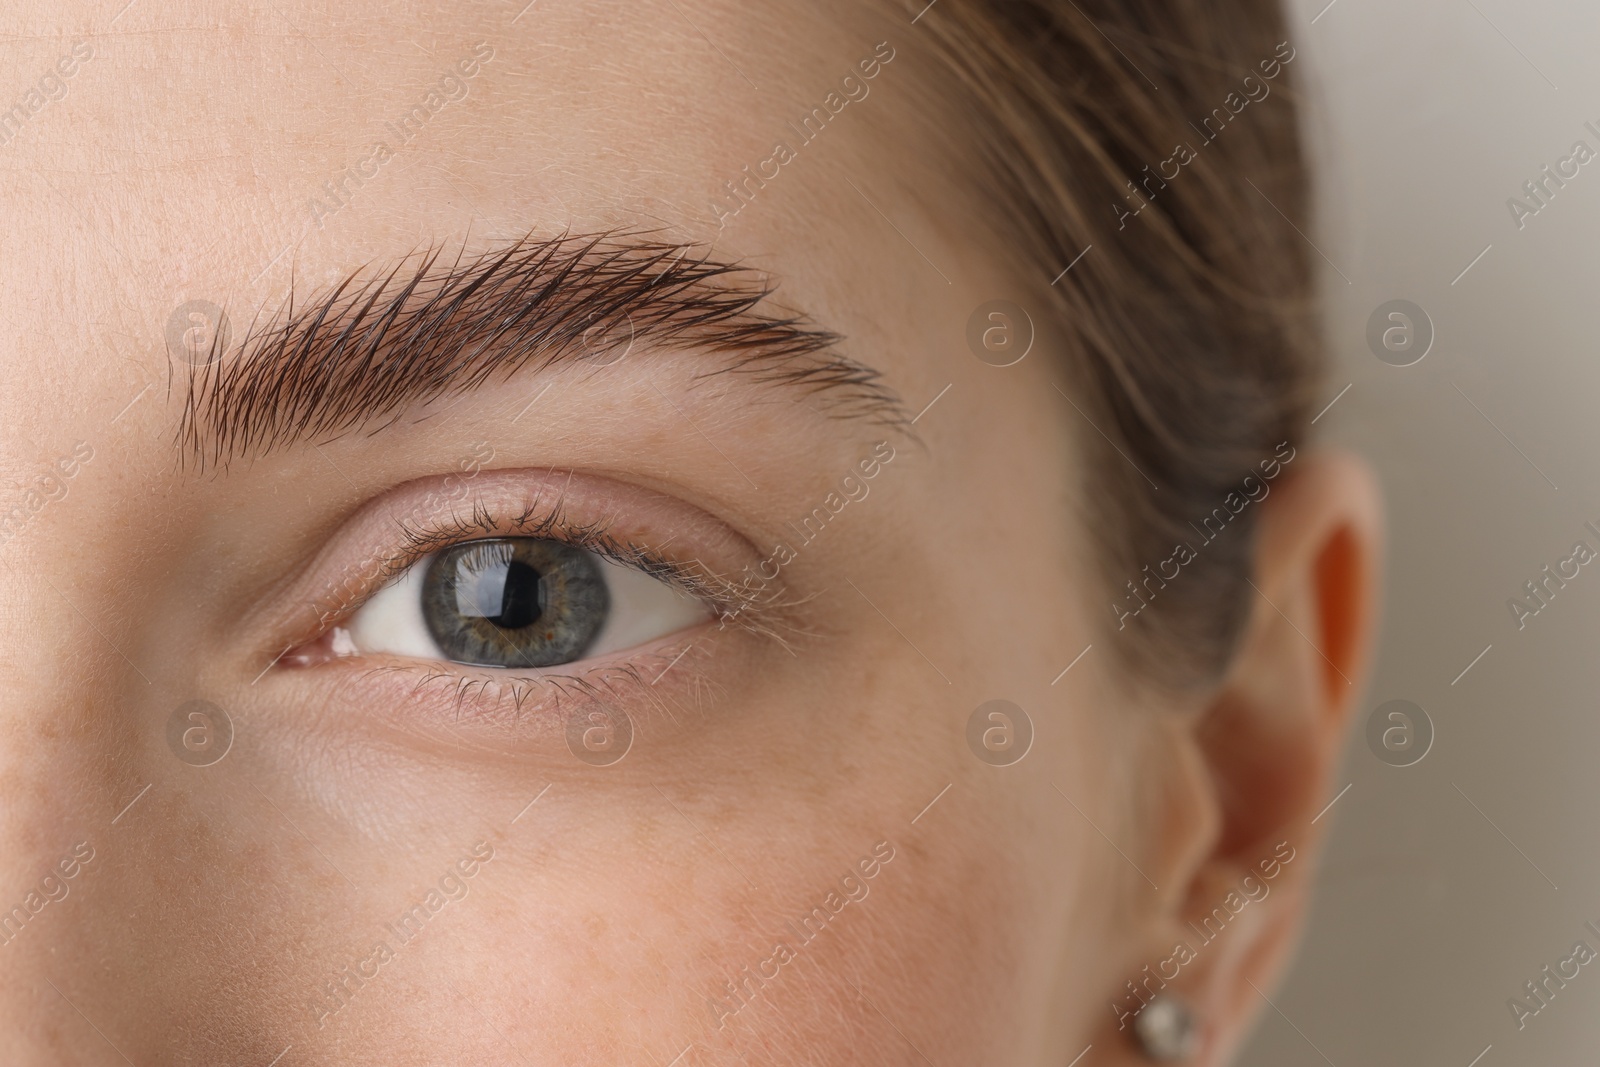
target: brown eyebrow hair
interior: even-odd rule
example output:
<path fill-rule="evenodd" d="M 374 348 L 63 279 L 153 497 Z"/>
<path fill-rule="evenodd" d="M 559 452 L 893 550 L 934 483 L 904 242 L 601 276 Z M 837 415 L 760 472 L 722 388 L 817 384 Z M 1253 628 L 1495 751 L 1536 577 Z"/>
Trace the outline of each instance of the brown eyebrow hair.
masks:
<path fill-rule="evenodd" d="M 245 454 L 263 454 L 298 440 L 325 440 L 358 430 L 377 433 L 414 402 L 465 392 L 532 366 L 539 370 L 583 357 L 605 357 L 625 345 L 643 344 L 726 357 L 695 378 L 730 372 L 824 397 L 825 414 L 906 427 L 904 408 L 877 371 L 838 352 L 839 335 L 794 312 L 760 309 L 776 289 L 771 277 L 752 268 L 712 258 L 704 249 L 636 233 L 528 237 L 470 256 L 463 249 L 447 262 L 442 247 L 409 254 L 383 272 L 362 268 L 306 305 L 297 306 L 293 294 L 265 321 L 259 315 L 241 343 L 191 373 L 177 441 L 184 455 L 203 469 Z"/>

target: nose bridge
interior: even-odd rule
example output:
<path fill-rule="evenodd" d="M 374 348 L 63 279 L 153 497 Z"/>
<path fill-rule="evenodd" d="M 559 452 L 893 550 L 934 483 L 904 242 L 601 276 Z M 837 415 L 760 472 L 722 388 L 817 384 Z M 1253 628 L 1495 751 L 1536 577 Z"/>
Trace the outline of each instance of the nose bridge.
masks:
<path fill-rule="evenodd" d="M 106 563 L 72 529 L 84 521 L 69 494 L 40 499 L 10 486 L 0 505 L 13 522 L 0 542 L 0 1036 L 0 1061 L 8 1065 L 124 1063 L 122 1056 L 97 1030 L 112 976 L 124 977 L 120 947 L 106 920 L 125 914 L 150 844 L 128 831 L 133 815 L 149 798 L 150 775 L 138 741 L 146 691 L 155 688 L 117 647 L 118 638 L 135 624 L 125 610 L 108 610 Z"/>
<path fill-rule="evenodd" d="M 213 664 L 185 613 L 198 581 L 173 559 L 193 515 L 181 502 L 164 504 L 176 521 L 138 514 L 142 495 L 109 477 L 77 487 L 0 550 L 0 1067 L 268 1061 L 314 1028 L 302 1006 L 314 984 L 301 956 L 343 950 L 339 924 L 362 905 L 336 888 L 316 843 L 325 832 L 293 805 L 294 786 L 263 772 L 260 757 L 269 716 L 237 707 L 239 692 L 205 679 Z M 327 919 L 311 938 L 307 917 Z M 154 484 L 143 471 L 135 484 Z"/>

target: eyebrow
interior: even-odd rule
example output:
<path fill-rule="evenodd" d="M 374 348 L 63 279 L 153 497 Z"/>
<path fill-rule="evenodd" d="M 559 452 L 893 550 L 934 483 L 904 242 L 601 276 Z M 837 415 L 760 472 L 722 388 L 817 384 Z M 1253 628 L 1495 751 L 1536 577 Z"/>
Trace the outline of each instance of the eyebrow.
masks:
<path fill-rule="evenodd" d="M 711 360 L 695 380 L 727 372 L 823 398 L 825 415 L 907 427 L 904 408 L 877 371 L 839 352 L 840 336 L 799 313 L 768 306 L 776 285 L 764 272 L 719 259 L 693 245 L 652 239 L 647 235 L 609 233 L 521 238 L 503 247 L 446 261 L 443 248 L 414 253 L 381 270 L 362 268 L 310 302 L 297 306 L 292 292 L 276 312 L 256 319 L 238 345 L 193 369 L 177 436 L 180 449 L 202 469 L 248 454 L 260 455 L 299 441 L 323 441 L 355 431 L 380 432 L 415 402 L 461 394 L 529 368 L 536 371 L 589 358 L 599 363 L 634 345 L 705 353 Z"/>

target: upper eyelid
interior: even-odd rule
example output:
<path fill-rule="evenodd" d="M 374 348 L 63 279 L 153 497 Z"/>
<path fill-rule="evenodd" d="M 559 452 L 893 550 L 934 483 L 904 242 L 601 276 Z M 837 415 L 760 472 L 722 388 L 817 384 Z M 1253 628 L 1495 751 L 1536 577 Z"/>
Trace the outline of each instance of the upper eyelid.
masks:
<path fill-rule="evenodd" d="M 563 519 L 558 505 L 551 513 L 535 521 L 530 514 L 498 519 L 487 511 L 475 510 L 472 519 L 431 531 L 401 526 L 401 535 L 407 546 L 405 553 L 391 561 L 386 578 L 390 580 L 434 553 L 452 546 L 473 541 L 507 537 L 531 537 L 562 541 L 587 550 L 619 564 L 634 567 L 678 586 L 686 592 L 711 601 L 713 608 L 725 598 L 716 596 L 714 589 L 698 579 L 692 567 L 670 559 L 646 546 L 617 540 L 608 535 L 609 526 L 603 521 L 590 524 L 570 524 Z"/>

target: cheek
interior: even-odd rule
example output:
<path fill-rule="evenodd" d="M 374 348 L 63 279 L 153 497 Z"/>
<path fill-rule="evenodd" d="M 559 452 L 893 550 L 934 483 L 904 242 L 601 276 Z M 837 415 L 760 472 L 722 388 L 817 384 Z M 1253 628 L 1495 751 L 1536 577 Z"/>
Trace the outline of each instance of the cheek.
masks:
<path fill-rule="evenodd" d="M 437 976 L 445 974 L 532 1064 L 653 1062 L 707 1064 L 921 1063 L 912 1045 L 942 1063 L 1011 1062 L 1028 932 L 1027 909 L 1018 907 L 1019 871 L 1008 853 L 1023 853 L 987 828 L 931 815 L 910 827 L 907 820 L 928 799 L 920 782 L 913 789 L 822 809 L 799 797 L 775 806 L 759 795 L 711 812 L 675 787 L 663 786 L 674 802 L 639 803 L 628 819 L 550 817 L 535 848 L 509 839 L 474 881 L 472 896 L 433 922 L 452 925 L 448 938 L 423 935 L 406 947 L 363 1012 L 341 1014 L 338 1047 L 394 1047 L 399 1034 L 424 1042 L 426 1025 L 461 1013 L 458 998 Z M 801 928 L 860 857 L 888 837 L 897 853 L 870 882 L 870 895 Z M 795 953 L 787 963 L 774 963 L 774 946 L 781 940 Z"/>

